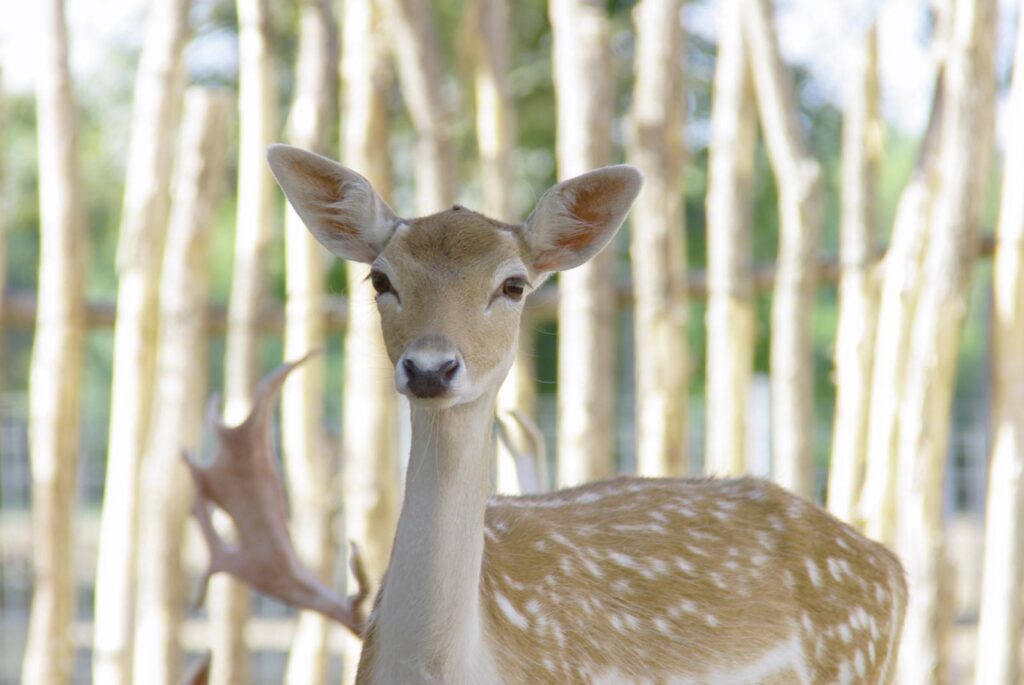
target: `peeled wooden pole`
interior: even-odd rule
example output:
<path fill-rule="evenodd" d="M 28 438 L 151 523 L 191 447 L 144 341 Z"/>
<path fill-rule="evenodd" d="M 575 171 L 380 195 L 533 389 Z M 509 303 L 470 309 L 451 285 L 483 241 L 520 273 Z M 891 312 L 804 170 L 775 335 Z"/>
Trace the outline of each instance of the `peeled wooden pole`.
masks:
<path fill-rule="evenodd" d="M 239 151 L 236 234 L 225 355 L 225 421 L 229 426 L 240 422 L 249 412 L 252 392 L 259 378 L 259 316 L 265 294 L 266 267 L 265 254 L 271 231 L 271 204 L 275 187 L 265 160 L 266 147 L 274 141 L 276 110 L 273 94 L 272 67 L 268 31 L 268 0 L 237 0 L 239 28 Z M 210 680 L 213 685 L 227 685 L 247 681 L 248 655 L 244 634 L 249 612 L 249 591 L 224 573 L 212 578 L 210 586 L 210 610 L 212 626 L 212 660 Z"/>
<path fill-rule="evenodd" d="M 616 252 L 614 243 L 585 265 L 559 274 L 558 337 L 558 402 L 557 485 L 569 486 L 608 476 L 614 472 L 615 349 L 617 314 L 615 303 Z M 554 0 L 549 4 L 553 35 L 553 63 L 557 113 L 557 166 L 559 179 L 569 178 L 611 163 L 611 127 L 613 111 L 613 87 L 609 22 L 604 5 L 578 0 Z"/>
<path fill-rule="evenodd" d="M 771 396 L 773 479 L 800 496 L 812 498 L 814 494 L 813 415 L 813 353 L 810 313 L 813 309 L 816 277 L 814 269 L 821 233 L 821 167 L 809 153 L 801 127 L 791 76 L 780 56 L 770 0 L 746 0 L 742 11 L 762 129 L 769 157 L 779 190 L 779 239 L 777 270 L 771 317 Z"/>
<path fill-rule="evenodd" d="M 705 472 L 715 475 L 739 475 L 746 472 L 747 410 L 754 354 L 755 326 L 751 227 L 753 166 L 755 151 L 756 115 L 748 52 L 742 28 L 742 0 L 724 0 L 719 22 L 718 47 L 712 99 L 707 201 L 707 227 L 708 295 L 707 311 L 706 432 Z"/>
<path fill-rule="evenodd" d="M 371 285 L 367 280 L 368 266 L 348 262 L 348 280 L 351 302 L 345 344 L 345 368 L 342 427 L 345 490 L 343 497 L 347 538 L 358 546 L 371 582 L 375 589 L 388 565 L 398 511 L 400 483 L 396 441 L 397 401 Z M 381 14 L 374 0 L 345 0 L 342 24 L 344 31 L 342 61 L 342 161 L 368 178 L 377 192 L 387 199 L 391 194 L 392 181 L 388 149 L 389 129 L 388 92 L 391 78 Z"/>
<path fill-rule="evenodd" d="M 685 121 L 683 38 L 680 0 L 644 0 L 633 10 L 636 33 L 635 81 L 627 158 L 645 173 L 644 185 L 632 211 L 631 252 L 635 299 L 637 474 L 655 477 L 683 475 L 688 469 L 687 400 L 690 356 L 687 347 L 686 253 L 682 179 L 686 153 L 682 134 Z"/>
<path fill-rule="evenodd" d="M 292 538 L 302 563 L 326 583 L 331 586 L 337 548 L 332 525 L 332 455 L 323 429 L 324 411 L 324 357 L 315 355 L 292 373 L 282 388 L 281 431 L 282 453 L 290 505 Z M 285 132 L 290 143 L 316 152 L 326 153 L 326 133 L 335 111 L 337 28 L 330 0 L 305 0 L 300 11 L 299 47 L 295 78 L 295 94 Z M 323 303 L 328 253 L 313 238 L 289 203 L 285 203 L 284 229 L 286 266 L 286 285 L 284 359 L 297 360 L 325 346 L 325 321 Z M 299 616 L 284 680 L 289 685 L 321 685 L 327 677 L 328 637 L 330 622 L 320 614 L 303 610 Z"/>
<path fill-rule="evenodd" d="M 896 544 L 896 484 L 899 404 L 903 394 L 910 334 L 920 287 L 924 247 L 928 233 L 937 177 L 937 160 L 944 103 L 943 73 L 950 24 L 949 11 L 937 11 L 930 49 L 935 70 L 931 111 L 914 170 L 899 199 L 888 249 L 880 265 L 879 304 L 869 402 L 867 460 L 863 485 L 856 506 L 856 523 L 871 537 L 891 547 Z M 949 0 L 937 0 L 932 7 L 943 10 Z"/>
<path fill-rule="evenodd" d="M 415 162 L 416 200 L 417 211 L 423 214 L 433 213 L 449 207 L 455 199 L 455 173 L 453 152 L 448 127 L 448 110 L 445 100 L 441 56 L 434 25 L 430 2 L 426 0 L 376 0 L 384 10 L 390 35 L 387 42 L 394 54 L 402 94 L 408 114 L 417 133 Z"/>
<path fill-rule="evenodd" d="M 513 154 L 515 139 L 514 111 L 509 81 L 509 8 L 506 0 L 473 0 L 469 6 L 470 19 L 466 32 L 472 51 L 476 107 L 476 130 L 480 164 L 483 202 L 482 211 L 489 216 L 503 221 L 514 222 L 520 220 L 513 202 Z M 516 410 L 532 417 L 536 410 L 536 389 L 532 323 L 524 316 L 515 362 L 499 391 L 496 404 L 498 414 Z M 499 493 L 516 494 L 522 492 L 514 457 L 499 440 L 497 447 L 495 486 Z M 538 472 L 543 472 L 547 465 L 537 464 Z"/>
<path fill-rule="evenodd" d="M 871 537 L 893 548 L 896 541 L 896 474 L 899 406 L 903 391 L 910 334 L 920 286 L 923 252 L 928 233 L 936 180 L 936 160 L 943 107 L 941 66 L 935 81 L 931 113 L 914 171 L 899 199 L 889 247 L 880 266 L 879 306 L 869 402 L 867 458 L 863 485 L 856 505 L 856 523 Z"/>
<path fill-rule="evenodd" d="M 189 0 L 153 0 L 147 22 L 147 32 L 136 80 L 118 255 L 117 319 L 114 334 L 109 443 L 97 558 L 93 652 L 93 681 L 99 685 L 115 685 L 131 682 L 132 646 L 140 464 L 148 436 L 154 384 L 159 278 L 166 232 L 173 157 L 184 78 L 182 53 L 188 32 Z"/>
<path fill-rule="evenodd" d="M 342 409 L 343 492 L 341 496 L 347 540 L 358 546 L 369 580 L 373 597 L 388 564 L 398 515 L 401 482 L 399 472 L 398 435 L 398 398 L 394 390 L 391 368 L 384 345 L 372 285 L 367 278 L 370 269 L 365 265 L 346 261 L 349 302 L 344 354 L 344 375 Z M 377 0 L 344 0 L 342 7 L 341 106 L 341 161 L 368 178 L 379 195 L 390 200 L 392 184 L 391 161 L 388 145 L 390 129 L 389 94 L 393 80 L 383 15 Z M 353 682 L 362 644 L 346 639 L 344 653 L 345 683 Z"/>
<path fill-rule="evenodd" d="M 6 265 L 6 224 L 4 212 L 0 207 L 0 322 L 3 318 L 3 302 L 5 293 Z M 0 67 L 0 143 L 2 143 L 5 123 L 4 116 L 4 104 L 3 71 Z M 0 327 L 0 357 L 3 357 L 3 329 Z M 0 183 L 3 183 L 3 165 L 0 161 Z"/>
<path fill-rule="evenodd" d="M 1024 253 L 1024 139 L 1024 129 L 1015 123 L 1007 128 L 1003 182 L 993 275 L 994 333 L 993 401 L 995 437 L 990 465 L 986 511 L 985 551 L 975 681 L 976 685 L 1013 685 L 1020 682 L 1020 649 L 1022 637 L 1020 602 L 1024 588 L 1024 426 Z M 1024 12 L 1018 18 L 1014 68 L 1007 122 L 1024 121 Z"/>
<path fill-rule="evenodd" d="M 79 440 L 79 402 L 84 345 L 83 310 L 87 240 L 87 229 L 81 198 L 76 141 L 77 116 L 67 58 L 67 35 L 63 0 L 43 0 L 40 10 L 41 26 L 38 35 L 40 61 L 36 84 L 39 161 L 40 254 L 38 286 L 39 300 L 29 380 L 29 441 L 32 484 L 33 556 L 33 595 L 21 678 L 24 685 L 63 685 L 71 680 L 73 661 L 71 625 L 74 618 L 75 596 L 72 557 L 72 521 L 75 509 Z"/>
<path fill-rule="evenodd" d="M 945 683 L 949 625 L 943 581 L 946 566 L 942 513 L 951 406 L 960 338 L 992 152 L 996 82 L 994 64 L 997 5 L 996 0 L 957 0 L 953 15 L 952 42 L 945 72 L 945 111 L 939 155 L 939 184 L 931 217 L 932 234 L 926 249 L 923 285 L 914 320 L 904 396 L 901 403 L 898 461 L 899 524 L 898 547 L 908 575 L 910 596 L 898 670 L 900 685 Z"/>
<path fill-rule="evenodd" d="M 874 252 L 877 229 L 877 183 L 882 151 L 882 122 L 880 117 L 877 63 L 877 31 L 873 23 L 858 44 L 853 58 L 843 124 L 840 250 L 839 316 L 835 343 L 836 405 L 827 496 L 828 509 L 845 522 L 854 522 L 856 500 L 864 478 L 867 450 L 871 368 L 873 364 L 878 304 Z"/>
<path fill-rule="evenodd" d="M 4 302 L 6 287 L 6 245 L 7 225 L 3 208 L 0 206 L 0 359 L 6 360 L 5 348 L 5 337 L 3 324 L 4 314 Z M 5 132 L 4 103 L 3 74 L 2 68 L 0 68 L 0 146 L 2 146 Z M 4 177 L 4 166 L 0 159 L 0 186 L 2 186 Z M 4 574 L 0 570 L 0 583 L 2 583 Z M 0 374 L 3 374 L 3 364 L 0 364 Z M 0 466 L 0 478 L 3 478 L 3 470 Z M 3 554 L 3 546 L 0 542 L 0 554 Z M 0 377 L 0 391 L 2 391 L 2 377 Z M 4 503 L 0 499 L 0 507 Z"/>
<path fill-rule="evenodd" d="M 226 93 L 194 87 L 186 93 L 160 288 L 160 331 L 156 359 L 155 390 L 161 406 L 153 413 L 151 433 L 141 469 L 140 528 L 146 535 L 140 541 L 137 560 L 138 582 L 133 657 L 134 682 L 161 685 L 179 683 L 181 676 L 182 647 L 179 637 L 185 604 L 186 575 L 182 566 L 183 534 L 194 490 L 181 455 L 182 448 L 198 452 L 202 434 L 203 408 L 207 392 L 207 332 L 205 323 L 208 288 L 207 234 L 213 228 L 215 209 L 223 189 L 227 122 L 231 102 Z"/>

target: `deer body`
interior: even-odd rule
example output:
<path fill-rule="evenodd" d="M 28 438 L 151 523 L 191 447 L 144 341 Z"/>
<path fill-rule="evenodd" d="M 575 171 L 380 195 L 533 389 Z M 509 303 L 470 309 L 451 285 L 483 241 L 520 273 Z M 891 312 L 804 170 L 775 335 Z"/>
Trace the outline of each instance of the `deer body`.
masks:
<path fill-rule="evenodd" d="M 727 683 L 888 683 L 906 595 L 900 566 L 893 555 L 818 508 L 769 483 L 755 479 L 705 480 L 620 478 L 539 496 L 489 498 L 485 451 L 489 413 L 476 406 L 451 421 L 414 410 L 414 445 L 394 554 L 366 634 L 357 683 L 698 683 L 712 685 Z M 451 458 L 464 449 L 480 449 L 477 459 Z M 475 433 L 461 422 L 474 418 L 480 422 Z"/>
<path fill-rule="evenodd" d="M 888 683 L 907 596 L 902 570 L 895 556 L 809 503 L 761 480 L 649 480 L 621 478 L 545 495 L 489 499 L 489 448 L 497 389 L 512 364 L 524 295 L 553 271 L 571 269 L 598 253 L 617 231 L 640 187 L 640 173 L 629 167 L 608 167 L 554 186 L 523 225 L 505 225 L 460 207 L 412 221 L 398 218 L 361 176 L 317 155 L 284 146 L 271 147 L 270 164 L 285 193 L 314 236 L 338 256 L 370 263 L 387 350 L 395 369 L 395 387 L 410 398 L 413 433 L 404 500 L 388 570 L 369 621 L 357 677 L 359 685 L 534 683 L 821 684 Z"/>

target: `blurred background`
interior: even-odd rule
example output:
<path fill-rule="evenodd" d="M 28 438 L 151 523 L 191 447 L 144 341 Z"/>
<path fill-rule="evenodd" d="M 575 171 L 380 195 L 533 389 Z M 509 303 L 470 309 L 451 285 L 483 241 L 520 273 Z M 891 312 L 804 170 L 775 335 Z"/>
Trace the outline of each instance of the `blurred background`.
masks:
<path fill-rule="evenodd" d="M 41 0 L 0 6 L 0 682 L 176 682 L 210 648 L 214 682 L 317 683 L 347 679 L 359 645 L 338 627 L 217 578 L 204 608 L 190 608 L 206 554 L 187 512 L 193 493 L 178 451 L 209 455 L 214 441 L 201 416 L 208 393 L 220 392 L 228 424 L 245 418 L 257 379 L 283 360 L 324 349 L 285 386 L 278 437 L 295 546 L 305 562 L 335 587 L 345 586 L 345 536 L 361 545 L 373 584 L 385 568 L 398 507 L 407 437 L 403 405 L 393 394 L 365 270 L 329 258 L 288 211 L 263 162 L 265 145 L 280 140 L 316 150 L 361 172 L 405 217 L 432 213 L 457 202 L 506 221 L 522 221 L 551 183 L 605 164 L 627 161 L 645 170 L 646 188 L 615 245 L 579 273 L 550 281 L 528 301 L 519 355 L 498 402 L 512 437 L 496 448 L 495 489 L 505 493 L 568 485 L 623 472 L 655 476 L 753 473 L 773 478 L 900 551 L 910 575 L 916 638 L 904 644 L 899 682 L 1020 683 L 1024 430 L 1024 81 L 1012 68 L 1024 55 L 1014 0 L 902 0 L 825 3 L 808 0 L 522 0 L 108 0 L 102 3 Z M 520 483 L 515 461 L 534 460 L 541 477 Z"/>

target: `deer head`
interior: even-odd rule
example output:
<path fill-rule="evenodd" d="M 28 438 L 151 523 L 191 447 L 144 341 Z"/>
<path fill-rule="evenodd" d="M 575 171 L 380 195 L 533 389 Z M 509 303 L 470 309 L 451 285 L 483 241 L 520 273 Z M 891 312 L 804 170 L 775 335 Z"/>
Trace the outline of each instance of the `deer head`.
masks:
<path fill-rule="evenodd" d="M 268 151 L 269 165 L 286 195 L 318 241 L 340 258 L 369 263 L 387 349 L 395 370 L 395 388 L 415 402 L 442 408 L 475 400 L 498 386 L 513 362 L 524 297 L 554 271 L 574 268 L 598 253 L 615 234 L 641 187 L 641 173 L 627 165 L 606 167 L 557 184 L 544 195 L 530 217 L 520 225 L 504 224 L 459 206 L 422 218 L 402 219 L 378 196 L 366 178 L 322 156 L 289 146 L 273 144 Z"/>

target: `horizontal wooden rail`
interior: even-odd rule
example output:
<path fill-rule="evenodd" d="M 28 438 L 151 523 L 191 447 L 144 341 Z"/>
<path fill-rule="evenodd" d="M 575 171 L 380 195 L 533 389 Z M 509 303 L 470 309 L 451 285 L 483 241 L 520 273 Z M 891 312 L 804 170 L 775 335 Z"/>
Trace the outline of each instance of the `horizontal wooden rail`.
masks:
<path fill-rule="evenodd" d="M 37 303 L 34 293 L 7 293 L 4 299 L 0 322 L 10 328 L 30 329 L 34 327 Z M 541 288 L 527 300 L 528 314 L 537 322 L 554 319 L 557 311 L 557 285 L 551 284 Z M 86 324 L 88 328 L 108 328 L 114 326 L 116 309 L 113 301 L 92 301 L 87 303 Z M 324 313 L 329 330 L 344 330 L 347 321 L 348 303 L 345 296 L 330 296 L 325 298 Z M 259 324 L 262 332 L 269 334 L 281 334 L 284 326 L 284 308 L 279 301 L 264 307 Z M 752 288 L 757 293 L 768 291 L 774 286 L 776 264 L 770 263 L 753 267 Z M 686 288 L 687 296 L 696 299 L 705 299 L 708 294 L 707 273 L 701 269 L 689 272 Z M 210 305 L 206 316 L 210 332 L 215 335 L 224 334 L 227 322 L 227 308 L 223 305 Z M 818 282 L 833 283 L 839 279 L 840 262 L 832 256 L 818 260 Z M 987 235 L 979 241 L 977 257 L 991 257 L 996 246 L 993 235 Z M 618 301 L 620 307 L 631 307 L 633 294 L 630 284 L 619 284 Z M 875 255 L 880 259 L 885 250 L 879 249 Z"/>

